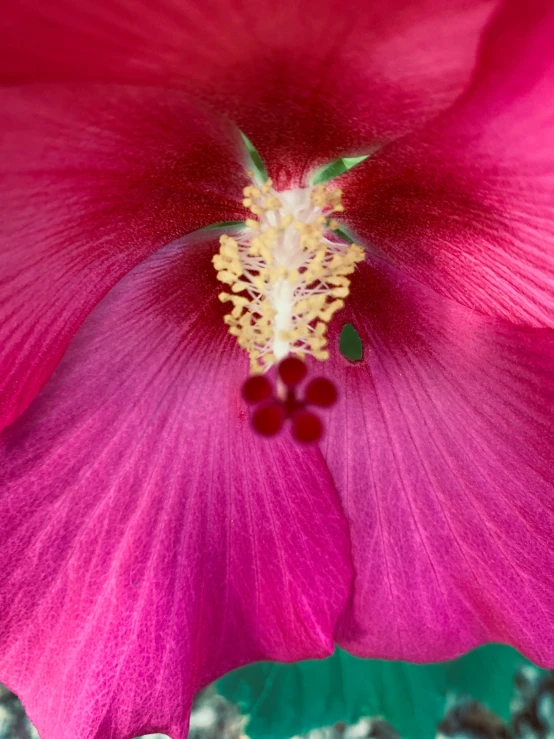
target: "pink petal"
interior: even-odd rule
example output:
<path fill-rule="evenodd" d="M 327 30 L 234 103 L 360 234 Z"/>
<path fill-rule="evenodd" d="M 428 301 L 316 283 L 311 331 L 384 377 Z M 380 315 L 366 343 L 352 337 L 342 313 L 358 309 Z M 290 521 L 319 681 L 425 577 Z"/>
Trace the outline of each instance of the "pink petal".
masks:
<path fill-rule="evenodd" d="M 355 570 L 354 595 L 337 632 L 337 642 L 357 655 L 421 661 L 447 660 L 486 641 L 510 643 L 540 665 L 554 666 L 554 377 L 554 331 L 524 328 L 497 319 L 483 318 L 375 262 L 362 267 L 342 320 L 353 322 L 364 343 L 364 361 L 352 364 L 336 355 L 327 370 L 342 389 L 342 399 L 332 413 L 324 453 L 340 493 L 350 525 Z"/>
<path fill-rule="evenodd" d="M 4 432 L 0 456 L 2 586 L 0 590 L 0 678 L 21 695 L 42 739 L 121 739 L 158 730 L 185 739 L 191 698 L 195 691 L 224 672 L 247 661 L 265 659 L 291 660 L 328 655 L 333 649 L 332 633 L 349 591 L 351 572 L 348 533 L 337 495 L 319 452 L 297 447 L 287 435 L 268 443 L 251 432 L 240 388 L 248 365 L 233 339 L 226 334 L 211 257 L 217 246 L 173 245 L 158 252 L 120 282 L 85 321 L 47 385 L 25 414 Z"/>
<path fill-rule="evenodd" d="M 66 79 L 116 81 L 178 86 L 214 103 L 241 127 L 258 149 L 281 187 L 302 179 L 311 168 L 342 155 L 363 153 L 414 128 L 450 104 L 468 82 L 480 34 L 494 4 L 489 0 L 400 0 L 368 3 L 355 0 L 244 0 L 240 2 L 225 0 L 53 0 L 47 3 L 25 0 L 7 8 L 3 15 L 7 34 L 1 59 L 4 80 Z"/>
<path fill-rule="evenodd" d="M 450 111 L 420 132 L 394 144 L 344 177 L 346 213 L 351 224 L 370 245 L 381 250 L 395 263 L 435 289 L 479 311 L 535 326 L 554 326 L 554 42 L 554 5 L 550 2 L 510 1 L 505 4 L 486 36 L 471 89 Z"/>
<path fill-rule="evenodd" d="M 238 203 L 244 178 L 242 158 L 233 130 L 191 105 L 182 94 L 170 91 L 116 87 L 30 86 L 2 90 L 0 97 L 0 259 L 0 428 L 17 417 L 34 397 L 56 365 L 84 317 L 118 279 L 153 250 L 198 227 L 226 219 L 240 218 L 243 211 Z"/>

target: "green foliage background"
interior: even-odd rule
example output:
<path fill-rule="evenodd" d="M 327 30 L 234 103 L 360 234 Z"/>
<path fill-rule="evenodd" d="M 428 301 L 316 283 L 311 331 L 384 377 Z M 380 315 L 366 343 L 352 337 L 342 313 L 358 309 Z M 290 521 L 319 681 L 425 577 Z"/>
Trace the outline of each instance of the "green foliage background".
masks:
<path fill-rule="evenodd" d="M 260 663 L 232 672 L 219 681 L 218 690 L 228 699 L 238 703 L 243 713 L 250 717 L 245 732 L 254 739 L 283 739 L 340 721 L 354 722 L 362 716 L 380 715 L 393 724 L 404 739 L 434 738 L 437 723 L 443 717 L 448 699 L 463 695 L 469 695 L 487 705 L 501 717 L 508 719 L 513 677 L 518 668 L 529 663 L 518 652 L 504 645 L 486 645 L 452 662 L 424 665 L 355 658 L 338 648 L 329 659 L 306 661 L 292 664 Z"/>

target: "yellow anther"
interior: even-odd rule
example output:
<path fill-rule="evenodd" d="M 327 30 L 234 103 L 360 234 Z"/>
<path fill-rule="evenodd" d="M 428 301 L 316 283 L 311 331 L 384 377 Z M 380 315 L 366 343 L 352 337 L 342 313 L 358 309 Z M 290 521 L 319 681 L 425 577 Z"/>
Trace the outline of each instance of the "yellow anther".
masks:
<path fill-rule="evenodd" d="M 311 261 L 311 265 L 321 265 L 323 262 L 326 256 L 325 250 L 323 249 L 319 249 L 314 256 Z"/>
<path fill-rule="evenodd" d="M 222 235 L 219 240 L 220 244 L 220 253 L 225 254 L 227 253 L 233 257 L 238 256 L 238 243 L 235 239 L 230 237 L 226 235 Z"/>
<path fill-rule="evenodd" d="M 232 284 L 231 289 L 233 293 L 243 292 L 241 291 L 248 289 L 250 285 L 248 282 L 237 280 Z"/>
<path fill-rule="evenodd" d="M 270 301 L 264 301 L 257 307 L 257 311 L 260 315 L 270 319 L 274 317 L 276 312 Z"/>
<path fill-rule="evenodd" d="M 224 270 L 227 264 L 227 261 L 223 259 L 220 255 L 216 255 L 212 258 L 212 262 L 216 270 Z"/>
<path fill-rule="evenodd" d="M 229 271 L 233 273 L 237 278 L 242 276 L 243 274 L 243 269 L 241 264 L 237 259 L 236 261 L 229 265 L 228 270 Z"/>
<path fill-rule="evenodd" d="M 243 314 L 245 315 L 240 316 L 240 318 L 236 317 L 238 318 L 238 325 L 243 327 L 244 328 L 249 327 L 251 324 L 251 318 L 250 314 L 246 313 Z"/>
<path fill-rule="evenodd" d="M 308 344 L 312 350 L 319 350 L 324 348 L 327 344 L 327 337 L 314 336 L 308 339 Z"/>
<path fill-rule="evenodd" d="M 261 193 L 259 189 L 257 187 L 253 186 L 248 186 L 243 189 L 243 193 L 245 197 L 257 198 L 261 197 Z"/>
<path fill-rule="evenodd" d="M 245 297 L 243 296 L 236 295 L 232 295 L 226 294 L 230 296 L 228 298 L 235 306 L 239 306 L 244 307 L 248 306 L 250 301 Z"/>
<path fill-rule="evenodd" d="M 331 319 L 335 312 L 336 312 L 344 307 L 344 300 L 338 299 L 327 305 L 325 309 L 320 311 L 319 316 L 322 320 L 328 323 Z"/>
<path fill-rule="evenodd" d="M 324 207 L 327 203 L 327 194 L 326 189 L 324 185 L 319 185 L 313 189 L 311 195 L 311 199 L 313 204 L 319 207 Z"/>
<path fill-rule="evenodd" d="M 331 276 L 326 279 L 327 284 L 339 287 L 346 287 L 349 285 L 349 281 L 347 277 L 342 276 L 342 274 L 338 276 Z"/>
<path fill-rule="evenodd" d="M 220 248 L 220 252 L 221 256 L 228 257 L 229 259 L 233 259 L 238 258 L 238 244 L 235 242 L 228 241 L 221 244 Z"/>
<path fill-rule="evenodd" d="M 340 267 L 339 267 L 336 273 L 345 276 L 352 274 L 356 271 L 355 270 L 354 266 L 350 265 L 350 266 L 345 265 Z"/>
<path fill-rule="evenodd" d="M 261 191 L 264 195 L 265 194 L 269 193 L 271 189 L 273 184 L 273 180 L 269 177 L 265 184 L 261 187 Z"/>
<path fill-rule="evenodd" d="M 270 196 L 265 199 L 264 204 L 264 208 L 271 210 L 277 210 L 281 207 L 281 203 L 276 196 Z"/>
<path fill-rule="evenodd" d="M 339 254 L 334 254 L 329 264 L 329 268 L 332 270 L 335 270 L 343 266 L 347 260 L 346 261 L 345 255 Z"/>
<path fill-rule="evenodd" d="M 279 225 L 280 230 L 281 229 L 285 229 L 289 227 L 293 222 L 294 218 L 293 218 L 292 214 L 288 213 L 281 218 Z"/>
<path fill-rule="evenodd" d="M 318 350 L 320 351 L 315 351 L 313 352 L 313 356 L 320 361 L 325 361 L 329 359 L 329 352 L 326 350 Z"/>
<path fill-rule="evenodd" d="M 235 282 L 236 276 L 230 272 L 223 270 L 218 272 L 216 276 L 218 280 L 227 284 L 231 285 Z"/>
<path fill-rule="evenodd" d="M 260 225 L 259 221 L 252 219 L 248 218 L 250 219 L 246 219 L 245 224 L 247 227 L 253 230 L 258 231 L 260 230 Z"/>
<path fill-rule="evenodd" d="M 325 272 L 324 268 L 319 264 L 311 264 L 305 273 L 306 284 L 310 285 L 316 280 L 323 277 Z"/>
<path fill-rule="evenodd" d="M 243 312 L 243 307 L 239 306 L 235 306 L 232 310 L 230 315 L 235 319 L 239 319 L 241 316 Z M 244 314 L 247 315 L 249 314 Z"/>
<path fill-rule="evenodd" d="M 350 253 L 352 253 L 355 262 L 360 262 L 365 260 L 365 251 L 363 247 L 359 245 L 355 244 L 351 244 L 349 248 Z"/>
<path fill-rule="evenodd" d="M 250 363 L 250 370 L 251 374 L 262 374 L 264 371 L 264 367 L 263 367 L 259 364 L 257 359 L 253 359 Z"/>

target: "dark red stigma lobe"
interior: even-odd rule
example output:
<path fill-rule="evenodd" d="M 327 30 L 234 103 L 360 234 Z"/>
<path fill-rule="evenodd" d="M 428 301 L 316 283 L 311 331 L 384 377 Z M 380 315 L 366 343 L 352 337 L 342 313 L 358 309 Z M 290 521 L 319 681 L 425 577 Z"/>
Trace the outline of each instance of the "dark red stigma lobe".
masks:
<path fill-rule="evenodd" d="M 311 443 L 317 441 L 322 436 L 323 430 L 323 426 L 319 416 L 308 410 L 304 409 L 297 412 L 292 419 L 292 434 L 296 440 L 306 443 Z"/>
<path fill-rule="evenodd" d="M 265 436 L 272 436 L 281 430 L 283 424 L 285 419 L 285 412 L 282 404 L 274 400 L 262 406 L 255 411 L 252 418 L 252 423 L 257 432 Z"/>
<path fill-rule="evenodd" d="M 281 361 L 278 367 L 278 373 L 283 383 L 289 388 L 293 388 L 300 384 L 307 374 L 307 368 L 304 362 L 298 358 L 290 356 Z"/>
<path fill-rule="evenodd" d="M 335 385 L 329 380 L 323 377 L 319 377 L 311 380 L 306 389 L 305 394 L 305 399 L 307 403 L 323 407 L 330 407 L 337 401 L 337 393 Z"/>
<path fill-rule="evenodd" d="M 244 383 L 242 389 L 242 393 L 245 400 L 250 403 L 256 403 L 267 399 L 273 394 L 273 388 L 271 383 L 266 376 L 259 375 L 255 375 L 248 378 Z"/>

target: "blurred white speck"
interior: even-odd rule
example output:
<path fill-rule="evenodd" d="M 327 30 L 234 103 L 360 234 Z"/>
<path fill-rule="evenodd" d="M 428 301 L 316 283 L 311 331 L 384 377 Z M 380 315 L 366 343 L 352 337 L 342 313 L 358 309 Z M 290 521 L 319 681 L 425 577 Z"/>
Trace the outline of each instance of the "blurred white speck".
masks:
<path fill-rule="evenodd" d="M 217 720 L 217 715 L 214 709 L 210 706 L 204 706 L 192 711 L 190 721 L 190 729 L 206 729 L 214 726 Z"/>
<path fill-rule="evenodd" d="M 348 727 L 345 732 L 345 736 L 348 739 L 360 739 L 364 737 L 368 737 L 372 727 L 372 721 L 367 718 L 361 718 L 358 722 Z"/>

